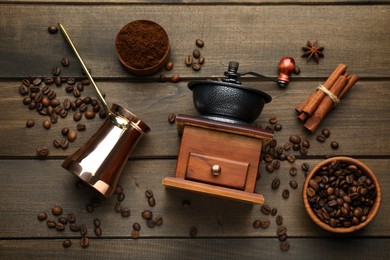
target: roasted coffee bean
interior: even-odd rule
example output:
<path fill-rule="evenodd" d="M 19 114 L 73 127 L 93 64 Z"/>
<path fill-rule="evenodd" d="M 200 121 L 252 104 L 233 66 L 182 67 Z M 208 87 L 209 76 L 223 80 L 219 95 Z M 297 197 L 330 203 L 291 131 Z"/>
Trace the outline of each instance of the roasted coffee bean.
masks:
<path fill-rule="evenodd" d="M 42 101 L 43 97 L 44 96 L 40 93 L 36 93 L 34 97 L 34 102 L 38 103 Z"/>
<path fill-rule="evenodd" d="M 287 236 L 285 233 L 284 235 L 278 236 L 278 240 L 282 242 L 286 240 L 287 240 Z"/>
<path fill-rule="evenodd" d="M 270 117 L 268 121 L 270 124 L 276 124 L 277 122 L 277 117 L 273 115 L 273 116 Z"/>
<path fill-rule="evenodd" d="M 154 221 L 156 225 L 157 226 L 161 226 L 163 223 L 163 218 L 161 216 L 157 216 L 154 220 Z"/>
<path fill-rule="evenodd" d="M 66 83 L 70 85 L 74 85 L 76 82 L 75 78 L 70 77 L 66 79 Z"/>
<path fill-rule="evenodd" d="M 288 199 L 289 197 L 289 193 L 290 193 L 288 189 L 284 189 L 282 193 L 282 197 L 285 199 Z"/>
<path fill-rule="evenodd" d="M 63 246 L 64 248 L 68 248 L 71 247 L 72 242 L 70 241 L 72 240 L 67 239 L 63 241 Z"/>
<path fill-rule="evenodd" d="M 106 111 L 102 109 L 102 110 L 99 111 L 99 116 L 102 120 L 103 119 L 107 117 L 107 115 Z"/>
<path fill-rule="evenodd" d="M 278 227 L 277 230 L 277 236 L 281 236 L 287 233 L 287 228 L 284 226 L 282 225 Z"/>
<path fill-rule="evenodd" d="M 84 113 L 85 117 L 85 118 L 89 119 L 93 119 L 95 116 L 95 112 L 90 110 L 89 110 Z"/>
<path fill-rule="evenodd" d="M 43 211 L 40 211 L 37 215 L 37 217 L 39 221 L 43 221 L 47 219 L 47 213 Z"/>
<path fill-rule="evenodd" d="M 305 172 L 309 171 L 310 167 L 308 163 L 302 163 L 301 168 L 304 172 Z"/>
<path fill-rule="evenodd" d="M 275 177 L 271 184 L 271 188 L 274 189 L 278 189 L 280 185 L 280 180 L 277 176 L 276 179 Z"/>
<path fill-rule="evenodd" d="M 100 227 L 101 226 L 101 222 L 100 219 L 94 219 L 93 223 L 95 227 Z"/>
<path fill-rule="evenodd" d="M 56 226 L 56 222 L 53 220 L 46 220 L 46 226 L 49 228 L 55 228 Z"/>
<path fill-rule="evenodd" d="M 268 163 L 271 163 L 274 159 L 272 155 L 268 154 L 266 154 L 264 158 L 264 161 Z"/>
<path fill-rule="evenodd" d="M 48 27 L 48 31 L 50 34 L 54 34 L 58 32 L 58 28 L 55 26 L 53 25 Z"/>
<path fill-rule="evenodd" d="M 145 196 L 148 198 L 152 198 L 154 196 L 152 191 L 150 190 L 146 190 L 145 192 Z"/>
<path fill-rule="evenodd" d="M 198 63 L 202 65 L 202 63 L 203 65 L 205 61 L 205 57 L 201 56 L 200 58 L 199 56 Z"/>
<path fill-rule="evenodd" d="M 68 127 L 64 127 L 61 131 L 61 132 L 63 136 L 67 136 L 69 132 L 69 128 Z"/>
<path fill-rule="evenodd" d="M 49 150 L 46 146 L 42 145 L 44 146 L 41 146 L 37 148 L 36 149 L 37 156 L 41 158 L 45 157 L 49 154 Z"/>
<path fill-rule="evenodd" d="M 57 231 L 64 231 L 65 229 L 65 225 L 61 223 L 56 223 L 56 227 L 55 227 Z"/>
<path fill-rule="evenodd" d="M 80 121 L 82 117 L 82 113 L 80 112 L 75 112 L 73 116 L 74 121 L 78 122 L 79 121 Z"/>
<path fill-rule="evenodd" d="M 76 140 L 77 136 L 77 132 L 73 130 L 69 130 L 67 137 L 67 138 L 70 142 L 74 142 Z"/>
<path fill-rule="evenodd" d="M 197 49 L 195 49 L 192 54 L 194 58 L 198 59 L 201 55 L 200 51 Z"/>
<path fill-rule="evenodd" d="M 171 82 L 174 83 L 178 83 L 180 80 L 180 76 L 176 74 L 171 77 Z"/>
<path fill-rule="evenodd" d="M 94 211 L 94 207 L 89 203 L 87 204 L 86 204 L 85 208 L 88 213 L 92 213 Z"/>
<path fill-rule="evenodd" d="M 57 76 L 57 77 L 54 78 L 54 82 L 57 87 L 60 87 L 62 85 L 61 78 Z"/>
<path fill-rule="evenodd" d="M 308 140 L 304 140 L 303 142 L 302 140 L 302 147 L 304 147 L 308 149 L 310 146 L 310 142 Z"/>
<path fill-rule="evenodd" d="M 36 103 L 36 110 L 41 113 L 44 107 L 43 107 L 42 103 Z"/>
<path fill-rule="evenodd" d="M 65 91 L 68 93 L 72 93 L 74 89 L 72 85 L 68 85 L 65 87 Z"/>
<path fill-rule="evenodd" d="M 30 110 L 35 109 L 36 105 L 37 104 L 33 101 L 32 100 L 28 106 Z"/>
<path fill-rule="evenodd" d="M 330 144 L 331 148 L 334 149 L 338 149 L 339 147 L 339 143 L 336 141 L 332 141 Z"/>
<path fill-rule="evenodd" d="M 35 125 L 35 121 L 31 119 L 30 119 L 26 121 L 26 127 L 29 128 L 33 127 Z"/>
<path fill-rule="evenodd" d="M 296 167 L 291 167 L 289 171 L 289 174 L 292 176 L 296 176 L 298 171 Z"/>
<path fill-rule="evenodd" d="M 254 221 L 252 225 L 255 229 L 256 227 L 256 229 L 261 227 L 261 220 L 258 219 Z"/>
<path fill-rule="evenodd" d="M 198 233 L 198 229 L 194 226 L 192 226 L 189 231 L 190 238 L 191 237 L 196 237 Z"/>
<path fill-rule="evenodd" d="M 61 72 L 61 70 L 58 66 L 54 66 L 56 67 L 53 67 L 52 72 L 53 76 L 59 76 Z"/>
<path fill-rule="evenodd" d="M 129 217 L 131 213 L 129 208 L 125 207 L 121 209 L 121 216 L 124 217 Z"/>
<path fill-rule="evenodd" d="M 272 216 L 275 216 L 277 213 L 277 209 L 276 208 L 272 208 L 271 213 Z"/>
<path fill-rule="evenodd" d="M 53 145 L 57 148 L 61 147 L 61 148 L 65 150 L 66 149 L 68 148 L 69 144 L 69 143 L 67 139 L 63 139 L 61 140 L 55 140 L 53 141 Z"/>
<path fill-rule="evenodd" d="M 79 227 L 80 231 L 80 233 L 83 237 L 84 236 L 88 233 L 88 230 L 85 224 L 81 224 Z"/>
<path fill-rule="evenodd" d="M 31 86 L 29 89 L 31 93 L 38 93 L 40 91 L 40 87 L 38 86 Z"/>
<path fill-rule="evenodd" d="M 276 218 L 276 223 L 278 226 L 283 225 L 283 217 L 280 215 L 279 214 Z"/>
<path fill-rule="evenodd" d="M 273 161 L 273 166 L 275 170 L 279 169 L 281 164 L 280 165 L 280 161 L 276 160 Z"/>
<path fill-rule="evenodd" d="M 185 63 L 187 66 L 191 66 L 193 61 L 193 59 L 191 55 L 187 55 L 185 59 Z"/>
<path fill-rule="evenodd" d="M 298 187 L 298 183 L 294 180 L 290 180 L 289 184 L 291 188 L 296 189 Z"/>
<path fill-rule="evenodd" d="M 61 64 L 65 67 L 69 66 L 70 63 L 68 58 L 65 57 L 61 59 Z"/>
<path fill-rule="evenodd" d="M 71 213 L 68 213 L 66 218 L 69 223 L 74 223 L 76 221 L 76 217 L 74 213 L 73 212 L 69 212 Z"/>
<path fill-rule="evenodd" d="M 82 248 L 87 248 L 89 245 L 89 239 L 85 236 L 83 236 L 80 240 L 80 244 Z"/>
<path fill-rule="evenodd" d="M 195 42 L 196 46 L 200 48 L 203 48 L 204 46 L 204 41 L 200 39 L 197 39 Z"/>
<path fill-rule="evenodd" d="M 118 193 L 117 200 L 118 201 L 123 201 L 125 198 L 125 194 L 124 193 L 120 193 L 119 195 Z"/>
<path fill-rule="evenodd" d="M 272 139 L 269 145 L 270 145 L 271 148 L 273 148 L 277 146 L 277 140 L 276 139 Z"/>
<path fill-rule="evenodd" d="M 64 225 L 65 225 L 69 222 L 68 221 L 66 217 L 59 217 L 58 220 L 58 222 Z"/>
<path fill-rule="evenodd" d="M 42 82 L 42 79 L 40 78 L 35 78 L 33 81 L 33 85 L 35 86 L 39 86 Z"/>
<path fill-rule="evenodd" d="M 141 215 L 142 215 L 142 218 L 147 219 L 145 220 L 152 219 L 153 215 L 152 211 L 148 210 L 144 210 Z"/>
<path fill-rule="evenodd" d="M 175 123 L 176 118 L 176 114 L 170 113 L 172 114 L 169 114 L 168 118 L 168 122 L 171 124 Z"/>
<path fill-rule="evenodd" d="M 47 96 L 49 96 L 47 97 L 51 100 L 56 98 L 56 92 L 55 92 L 51 90 L 50 90 Z"/>
<path fill-rule="evenodd" d="M 120 195 L 119 194 L 123 193 L 123 189 L 122 186 L 118 185 L 117 185 L 114 191 L 114 194 Z"/>
<path fill-rule="evenodd" d="M 137 239 L 139 237 L 139 233 L 141 233 L 137 230 L 132 230 L 132 231 L 131 235 L 133 239 Z"/>
<path fill-rule="evenodd" d="M 85 131 L 86 129 L 86 125 L 84 124 L 77 124 L 77 130 L 80 131 Z"/>
<path fill-rule="evenodd" d="M 44 128 L 46 129 L 50 129 L 51 127 L 51 121 L 47 119 L 43 120 L 43 124 L 42 122 Z"/>
<path fill-rule="evenodd" d="M 263 228 L 264 229 L 269 227 L 271 223 L 269 220 L 262 220 L 261 223 L 261 228 Z"/>
<path fill-rule="evenodd" d="M 197 62 L 193 62 L 195 63 L 192 63 L 192 69 L 195 71 L 199 71 L 201 68 L 201 64 Z"/>
<path fill-rule="evenodd" d="M 156 226 L 156 222 L 155 224 L 154 220 L 150 219 L 146 221 L 146 226 L 150 228 L 154 228 Z"/>
<path fill-rule="evenodd" d="M 290 244 L 287 242 L 282 242 L 280 245 L 280 249 L 283 251 L 288 251 L 290 247 Z"/>
<path fill-rule="evenodd" d="M 120 213 L 122 209 L 122 205 L 120 201 L 117 201 L 114 208 L 115 212 L 116 212 Z"/>
<path fill-rule="evenodd" d="M 296 135 L 291 135 L 289 139 L 292 144 L 300 144 L 301 140 L 300 136 Z"/>
<path fill-rule="evenodd" d="M 330 136 L 330 132 L 329 129 L 325 128 L 323 130 L 322 128 L 321 134 L 326 138 L 328 138 Z"/>
<path fill-rule="evenodd" d="M 292 148 L 293 148 L 294 151 L 296 151 L 300 150 L 301 146 L 300 144 L 293 144 Z"/>
<path fill-rule="evenodd" d="M 326 138 L 324 135 L 318 135 L 316 138 L 317 141 L 322 143 L 325 142 Z"/>
<path fill-rule="evenodd" d="M 135 222 L 133 225 L 133 229 L 137 231 L 140 231 L 141 227 L 139 223 Z"/>
<path fill-rule="evenodd" d="M 102 233 L 102 231 L 101 227 L 94 227 L 94 232 L 97 237 L 101 237 Z"/>
<path fill-rule="evenodd" d="M 84 103 L 82 103 L 81 105 L 80 103 L 79 110 L 81 113 L 86 111 L 88 108 L 88 106 Z"/>
<path fill-rule="evenodd" d="M 43 97 L 41 101 L 41 102 L 44 107 L 48 107 L 50 105 L 50 101 L 47 97 Z"/>
<path fill-rule="evenodd" d="M 33 100 L 29 97 L 25 97 L 23 100 L 23 104 L 25 105 L 29 105 L 32 101 Z"/>
<path fill-rule="evenodd" d="M 101 108 L 99 104 L 95 104 L 97 105 L 94 105 L 92 109 L 94 111 L 92 112 L 98 113 L 99 113 L 99 112 Z"/>
<path fill-rule="evenodd" d="M 91 85 L 90 84 L 90 80 L 89 79 L 85 79 L 80 82 L 85 86 Z M 102 93 L 103 97 L 105 97 L 104 93 Z"/>
<path fill-rule="evenodd" d="M 272 163 L 270 163 L 266 165 L 266 171 L 269 173 L 273 173 L 274 171 L 274 167 Z"/>
<path fill-rule="evenodd" d="M 302 155 L 306 155 L 308 151 L 307 148 L 303 147 L 302 146 L 299 150 L 299 153 Z"/>
<path fill-rule="evenodd" d="M 289 154 L 287 155 L 287 159 L 290 163 L 294 163 L 295 161 L 295 156 L 293 154 Z"/>
<path fill-rule="evenodd" d="M 282 125 L 280 124 L 275 124 L 274 126 L 274 130 L 277 131 L 283 130 L 282 129 Z"/>
<path fill-rule="evenodd" d="M 173 69 L 174 65 L 174 64 L 172 61 L 168 61 L 165 65 L 165 70 L 170 71 Z"/>
<path fill-rule="evenodd" d="M 266 204 L 263 204 L 260 209 L 261 212 L 266 215 L 270 215 L 272 209 L 271 208 L 271 207 Z"/>
<path fill-rule="evenodd" d="M 44 83 L 48 85 L 52 85 L 54 82 L 54 78 L 52 77 L 45 77 L 43 80 Z"/>
<path fill-rule="evenodd" d="M 24 85 L 20 85 L 22 86 L 19 86 L 19 93 L 24 96 L 28 94 L 29 93 L 28 88 L 28 87 Z"/>
<path fill-rule="evenodd" d="M 76 88 L 74 90 L 73 88 L 72 94 L 73 92 L 73 96 L 77 98 L 81 96 L 81 95 L 80 91 Z"/>
<path fill-rule="evenodd" d="M 84 86 L 81 82 L 77 82 L 76 85 L 76 89 L 81 92 L 84 91 Z"/>

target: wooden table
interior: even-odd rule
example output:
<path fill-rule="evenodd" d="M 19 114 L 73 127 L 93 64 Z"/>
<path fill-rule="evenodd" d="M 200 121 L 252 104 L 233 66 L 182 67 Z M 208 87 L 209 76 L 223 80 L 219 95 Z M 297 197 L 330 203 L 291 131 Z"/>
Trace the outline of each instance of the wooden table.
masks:
<path fill-rule="evenodd" d="M 0 1 L 0 151 L 0 259 L 51 259 L 56 258 L 81 259 L 271 259 L 276 258 L 297 259 L 390 259 L 390 231 L 389 215 L 390 167 L 390 95 L 388 91 L 390 80 L 390 1 L 297 1 L 263 1 L 165 1 L 79 0 L 68 4 L 61 1 L 15 1 Z M 284 127 L 274 135 L 281 145 L 286 142 L 291 134 L 298 134 L 312 143 L 307 156 L 299 156 L 293 165 L 282 161 L 280 169 L 271 174 L 265 172 L 265 162 L 261 166 L 261 178 L 257 184 L 257 191 L 265 196 L 267 204 L 278 209 L 288 230 L 289 252 L 279 250 L 274 217 L 262 215 L 259 205 L 252 205 L 182 191 L 165 189 L 161 183 L 163 178 L 174 174 L 180 140 L 175 125 L 168 123 L 167 118 L 170 113 L 197 115 L 187 83 L 192 80 L 221 77 L 231 59 L 240 62 L 240 72 L 253 71 L 276 78 L 279 59 L 285 55 L 293 56 L 302 73 L 292 77 L 288 88 L 280 89 L 273 83 L 248 77 L 243 84 L 268 92 L 273 98 L 255 123 L 265 127 L 273 114 Z M 61 66 L 61 76 L 83 79 L 80 66 L 61 34 L 48 34 L 47 27 L 58 22 L 64 24 L 109 103 L 118 103 L 135 113 L 151 127 L 151 133 L 141 140 L 126 165 L 120 181 L 126 196 L 123 204 L 131 209 L 131 217 L 124 218 L 114 211 L 117 196 L 101 201 L 101 205 L 89 214 L 84 207 L 96 195 L 91 190 L 76 188 L 77 179 L 60 166 L 62 161 L 88 140 L 102 123 L 102 119 L 82 120 L 88 126 L 66 150 L 53 148 L 52 141 L 60 137 L 62 127 L 77 127 L 70 114 L 46 131 L 41 124 L 44 117 L 24 106 L 18 88 L 24 78 L 50 76 L 53 66 Z M 340 236 L 323 231 L 308 218 L 301 199 L 304 174 L 300 170 L 295 179 L 300 185 L 286 201 L 280 194 L 292 178 L 287 172 L 292 165 L 299 168 L 304 161 L 312 167 L 327 156 L 343 155 L 360 159 L 377 174 L 383 190 L 382 204 L 378 215 L 368 227 L 352 234 Z M 147 18 L 161 24 L 168 33 L 172 50 L 170 59 L 176 64 L 172 71 L 162 71 L 168 77 L 176 73 L 182 78 L 179 83 L 158 83 L 159 74 L 144 78 L 133 77 L 119 65 L 114 52 L 114 40 L 117 33 L 128 21 Z M 309 134 L 297 120 L 294 107 L 314 90 L 341 63 L 347 64 L 349 73 L 359 75 L 360 79 L 338 107 L 331 112 L 315 133 Z M 80 235 L 67 229 L 63 232 L 50 229 L 37 220 L 37 213 L 42 210 L 49 212 L 54 205 L 60 205 L 66 213 L 75 212 L 78 223 L 87 224 L 90 246 L 84 250 L 79 243 Z M 207 60 L 200 72 L 195 72 L 183 64 L 185 56 L 192 53 L 197 37 L 206 41 L 202 53 Z M 301 57 L 306 40 L 316 40 L 326 49 L 318 64 Z M 140 213 L 148 208 L 164 218 L 163 226 L 148 228 Z M 266 229 L 253 229 L 252 224 L 255 219 L 271 219 L 271 226 Z M 325 127 L 330 129 L 331 137 L 324 143 L 316 142 L 316 135 Z M 35 149 L 41 145 L 49 146 L 50 154 L 43 160 L 37 158 Z M 148 189 L 152 190 L 156 199 L 156 207 L 148 207 L 144 193 Z M 101 219 L 103 234 L 99 239 L 93 233 L 94 218 Z M 140 238 L 130 238 L 134 221 L 141 224 Z M 271 189 L 271 182 L 277 175 L 282 180 L 281 187 L 276 191 Z M 61 88 L 53 87 L 61 100 L 70 96 Z M 69 57 L 71 65 L 65 69 L 60 64 L 61 57 Z M 332 150 L 329 144 L 332 139 L 340 142 L 340 149 Z M 26 119 L 35 119 L 36 125 L 30 129 L 25 128 Z M 193 225 L 199 230 L 196 238 L 190 238 L 189 231 Z M 62 242 L 68 238 L 73 242 L 71 248 L 63 249 Z M 89 87 L 82 94 L 94 96 L 93 88 Z M 192 204 L 188 207 L 182 205 L 185 200 Z"/>

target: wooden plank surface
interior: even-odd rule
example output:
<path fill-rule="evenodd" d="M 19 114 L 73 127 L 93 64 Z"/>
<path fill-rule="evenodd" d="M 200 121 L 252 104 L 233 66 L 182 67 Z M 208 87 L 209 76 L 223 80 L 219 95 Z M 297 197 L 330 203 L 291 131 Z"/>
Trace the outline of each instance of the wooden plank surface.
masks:
<path fill-rule="evenodd" d="M 241 70 L 259 72 L 271 77 L 277 77 L 277 65 L 282 56 L 289 55 L 295 58 L 302 71 L 299 78 L 316 77 L 327 77 L 339 63 L 345 63 L 352 72 L 362 77 L 386 77 L 390 75 L 388 39 L 389 30 L 390 5 L 371 5 L 367 6 L 343 5 L 330 6 L 326 5 L 313 6 L 309 5 L 263 6 L 208 5 L 123 5 L 14 5 L 2 4 L 0 12 L 0 29 L 2 33 L 2 40 L 0 44 L 0 77 L 7 78 L 20 77 L 24 75 L 45 75 L 54 66 L 59 64 L 61 57 L 68 56 L 73 57 L 69 48 L 60 34 L 50 35 L 47 31 L 47 27 L 61 21 L 67 29 L 83 58 L 95 77 L 128 78 L 130 74 L 121 67 L 115 56 L 114 49 L 115 36 L 124 25 L 131 21 L 139 19 L 149 19 L 157 22 L 167 31 L 172 49 L 171 58 L 176 65 L 172 72 L 183 77 L 219 77 L 231 59 L 242 62 Z M 201 53 L 207 60 L 201 71 L 196 73 L 184 65 L 184 59 L 195 47 L 194 40 L 201 37 L 206 44 Z M 318 40 L 320 45 L 325 47 L 325 58 L 317 65 L 300 57 L 302 53 L 301 47 L 305 45 L 308 40 Z M 80 74 L 80 66 L 70 66 L 65 75 L 76 76 Z M 75 20 L 74 14 L 82 14 Z"/>
<path fill-rule="evenodd" d="M 390 74 L 390 24 L 390 1 L 277 1 L 147 1 L 97 0 L 53 1 L 0 1 L 0 138 L 0 259 L 56 259 L 60 258 L 85 259 L 124 259 L 282 259 L 389 259 L 390 215 L 389 193 L 390 143 L 390 95 L 388 89 Z M 288 89 L 280 89 L 273 83 L 248 77 L 242 80 L 245 85 L 269 93 L 274 100 L 265 106 L 262 114 L 254 124 L 266 127 L 271 116 L 275 115 L 284 129 L 274 133 L 279 145 L 284 145 L 291 134 L 298 134 L 312 143 L 308 155 L 302 157 L 296 151 L 297 159 L 293 164 L 283 161 L 280 169 L 271 174 L 266 172 L 262 161 L 256 191 L 264 196 L 266 204 L 277 209 L 284 219 L 291 248 L 288 252 L 281 252 L 277 238 L 275 218 L 260 213 L 260 205 L 252 205 L 189 192 L 165 188 L 161 183 L 164 177 L 174 176 L 180 141 L 175 125 L 167 122 L 169 113 L 197 115 L 192 99 L 192 92 L 186 87 L 189 81 L 222 77 L 230 60 L 240 61 L 239 72 L 254 71 L 275 78 L 279 59 L 285 55 L 291 55 L 302 70 L 301 75 L 293 75 Z M 59 65 L 62 57 L 70 57 L 71 66 L 62 69 L 61 76 L 82 79 L 81 68 L 61 34 L 49 35 L 47 27 L 58 22 L 64 24 L 109 103 L 117 103 L 131 110 L 151 127 L 152 131 L 140 141 L 124 169 L 120 181 L 126 196 L 123 204 L 131 209 L 131 217 L 124 218 L 114 211 L 116 196 L 99 200 L 101 205 L 88 214 L 85 207 L 97 194 L 89 189 L 76 187 L 76 177 L 61 167 L 62 161 L 88 140 L 102 123 L 102 119 L 81 120 L 88 127 L 66 151 L 52 147 L 53 139 L 62 138 L 60 130 L 64 127 L 76 128 L 71 114 L 47 130 L 41 126 L 43 117 L 25 107 L 17 88 L 25 77 L 48 76 L 54 66 Z M 305 161 L 312 168 L 324 158 L 333 155 L 344 155 L 360 159 L 377 174 L 382 188 L 382 205 L 374 221 L 364 229 L 344 236 L 328 233 L 316 226 L 307 216 L 301 199 L 304 174 L 300 168 Z M 176 65 L 171 72 L 162 71 L 167 77 L 177 73 L 183 80 L 178 83 L 158 83 L 159 74 L 145 78 L 134 77 L 121 67 L 114 54 L 114 41 L 117 33 L 126 23 L 139 19 L 155 20 L 167 30 L 172 50 L 171 59 Z M 317 132 L 309 134 L 297 120 L 294 107 L 326 79 L 339 63 L 346 63 L 348 73 L 360 75 L 360 80 L 340 104 L 330 113 Z M 79 246 L 80 233 L 72 233 L 68 228 L 63 232 L 52 230 L 36 219 L 39 210 L 49 211 L 53 205 L 61 205 L 65 213 L 74 212 L 78 223 L 87 225 L 91 244 L 87 250 Z M 193 51 L 197 37 L 207 43 L 201 51 L 207 61 L 200 72 L 195 72 L 184 65 L 184 57 Z M 325 47 L 325 57 L 317 64 L 300 57 L 307 40 L 318 40 L 320 45 Z M 147 209 L 153 210 L 154 216 L 163 216 L 163 226 L 148 228 L 140 213 Z M 320 129 L 330 128 L 331 136 L 324 144 L 314 140 Z M 37 159 L 35 149 L 41 145 L 49 146 L 50 154 L 45 160 Z M 101 218 L 103 234 L 99 239 L 92 233 L 94 218 Z M 252 225 L 256 219 L 269 219 L 272 225 L 266 229 L 255 229 Z M 156 207 L 148 206 L 144 192 L 151 188 L 156 199 Z M 133 222 L 141 223 L 140 239 L 130 239 Z M 61 101 L 70 96 L 61 88 L 52 87 Z M 282 180 L 278 190 L 271 190 L 271 182 L 276 176 Z M 199 234 L 194 240 L 189 237 L 189 228 L 196 226 Z M 72 239 L 73 246 L 67 250 L 61 246 L 65 238 Z M 292 165 L 298 168 L 298 176 L 292 177 L 287 173 Z M 334 139 L 340 143 L 339 149 L 333 151 L 328 144 Z M 26 119 L 36 120 L 36 125 L 30 129 L 25 128 Z M 299 182 L 295 191 L 287 185 L 292 178 Z M 280 192 L 289 187 L 290 198 L 283 199 Z M 96 96 L 88 86 L 82 96 Z"/>

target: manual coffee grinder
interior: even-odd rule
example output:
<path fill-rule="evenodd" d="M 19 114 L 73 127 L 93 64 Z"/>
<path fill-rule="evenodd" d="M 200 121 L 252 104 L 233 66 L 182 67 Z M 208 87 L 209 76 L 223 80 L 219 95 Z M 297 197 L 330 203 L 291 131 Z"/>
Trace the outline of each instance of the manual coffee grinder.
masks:
<path fill-rule="evenodd" d="M 200 116 L 193 116 L 180 114 L 176 116 L 177 131 L 181 137 L 181 143 L 174 177 L 167 177 L 163 179 L 163 185 L 174 188 L 208 194 L 255 204 L 264 204 L 264 196 L 255 192 L 257 178 L 259 174 L 259 168 L 261 160 L 262 147 L 273 138 L 273 132 L 249 125 L 260 115 L 264 105 L 272 100 L 271 96 L 264 92 L 244 85 L 239 81 L 240 77 L 248 74 L 259 77 L 265 77 L 259 74 L 252 72 L 240 74 L 238 70 L 239 62 L 230 61 L 228 69 L 224 74 L 225 78 L 217 81 L 209 80 L 192 81 L 187 85 L 193 92 L 193 99 L 195 107 Z"/>

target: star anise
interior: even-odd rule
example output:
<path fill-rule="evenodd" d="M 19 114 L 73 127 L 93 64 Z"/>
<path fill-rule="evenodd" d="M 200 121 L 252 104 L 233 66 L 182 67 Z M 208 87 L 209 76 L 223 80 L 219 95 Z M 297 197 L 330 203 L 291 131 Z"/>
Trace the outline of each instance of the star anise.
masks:
<path fill-rule="evenodd" d="M 308 62 L 311 58 L 317 63 L 319 62 L 319 58 L 324 56 L 322 52 L 324 49 L 324 47 L 318 47 L 318 41 L 315 41 L 313 44 L 310 40 L 309 42 L 308 40 L 307 45 L 308 46 L 302 47 L 303 52 L 304 51 L 306 52 L 301 56 L 303 57 L 307 57 Z"/>

